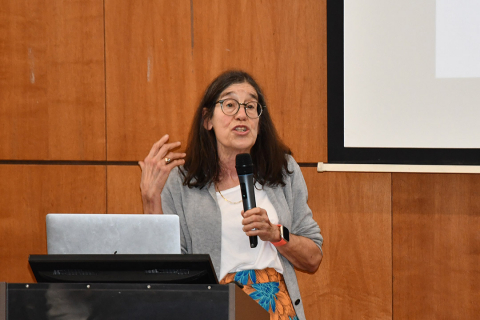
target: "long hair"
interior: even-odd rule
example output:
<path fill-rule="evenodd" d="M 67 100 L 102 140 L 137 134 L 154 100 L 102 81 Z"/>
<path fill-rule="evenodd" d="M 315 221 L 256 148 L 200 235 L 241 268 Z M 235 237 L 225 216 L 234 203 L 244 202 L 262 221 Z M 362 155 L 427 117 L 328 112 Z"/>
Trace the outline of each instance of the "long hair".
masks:
<path fill-rule="evenodd" d="M 261 89 L 254 79 L 244 71 L 233 70 L 222 73 L 208 87 L 195 113 L 187 144 L 185 162 L 182 172 L 184 179 L 183 184 L 191 188 L 195 187 L 201 188 L 212 182 L 219 182 L 220 168 L 216 137 L 214 131 L 205 129 L 204 121 L 213 117 L 216 102 L 222 92 L 232 84 L 248 83 L 256 90 L 259 102 L 263 107 L 267 105 Z M 264 108 L 259 120 L 259 129 L 256 141 L 250 152 L 254 166 L 254 179 L 262 185 L 275 186 L 284 184 L 284 174 L 291 173 L 288 169 L 288 161 L 286 155 L 292 152 L 280 139 L 269 114 L 268 108 Z"/>

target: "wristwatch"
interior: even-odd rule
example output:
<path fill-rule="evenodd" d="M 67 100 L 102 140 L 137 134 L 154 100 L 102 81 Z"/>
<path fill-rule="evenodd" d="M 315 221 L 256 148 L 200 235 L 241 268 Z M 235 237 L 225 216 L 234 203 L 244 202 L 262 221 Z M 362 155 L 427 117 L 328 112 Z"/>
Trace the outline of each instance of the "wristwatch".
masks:
<path fill-rule="evenodd" d="M 272 242 L 273 245 L 277 247 L 282 246 L 288 243 L 289 241 L 289 231 L 285 226 L 278 224 L 277 225 L 279 228 L 280 232 L 281 240 L 277 242 Z"/>

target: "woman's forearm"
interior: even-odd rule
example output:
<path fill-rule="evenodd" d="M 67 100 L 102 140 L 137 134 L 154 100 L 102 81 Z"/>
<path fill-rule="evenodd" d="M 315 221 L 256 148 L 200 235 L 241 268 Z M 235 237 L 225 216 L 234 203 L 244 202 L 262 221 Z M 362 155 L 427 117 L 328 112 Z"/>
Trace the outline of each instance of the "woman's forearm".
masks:
<path fill-rule="evenodd" d="M 301 236 L 290 234 L 290 238 L 288 243 L 276 249 L 286 258 L 297 268 L 304 271 L 311 273 L 315 272 L 318 268 L 322 260 L 323 256 L 322 252 L 319 248 L 311 239 Z"/>
<path fill-rule="evenodd" d="M 152 199 L 142 195 L 143 210 L 144 214 L 163 214 L 162 206 L 160 197 L 155 198 L 157 199 Z"/>

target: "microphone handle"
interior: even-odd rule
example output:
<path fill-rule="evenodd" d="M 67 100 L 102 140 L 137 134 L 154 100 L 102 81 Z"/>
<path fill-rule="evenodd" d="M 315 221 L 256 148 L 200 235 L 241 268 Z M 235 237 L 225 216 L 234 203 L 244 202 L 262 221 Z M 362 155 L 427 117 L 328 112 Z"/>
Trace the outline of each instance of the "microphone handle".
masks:
<path fill-rule="evenodd" d="M 256 236 L 249 236 L 250 247 L 253 248 L 255 248 L 257 246 L 258 242 L 258 237 Z"/>
<path fill-rule="evenodd" d="M 239 175 L 240 186 L 242 195 L 242 199 L 244 210 L 244 212 L 256 207 L 253 178 L 253 174 L 248 174 L 244 175 Z M 255 248 L 258 243 L 258 236 L 249 236 L 250 246 L 251 248 Z"/>

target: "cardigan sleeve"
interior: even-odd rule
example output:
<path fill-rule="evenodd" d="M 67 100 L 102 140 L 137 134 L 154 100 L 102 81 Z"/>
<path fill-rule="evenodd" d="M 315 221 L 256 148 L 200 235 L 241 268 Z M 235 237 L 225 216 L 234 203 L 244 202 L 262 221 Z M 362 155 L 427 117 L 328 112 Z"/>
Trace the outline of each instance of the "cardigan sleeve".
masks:
<path fill-rule="evenodd" d="M 181 252 L 184 254 L 189 253 L 189 247 L 188 245 L 191 241 L 188 233 L 188 229 L 185 217 L 183 205 L 182 200 L 182 184 L 181 175 L 178 168 L 171 171 L 163 190 L 161 196 L 162 208 L 163 214 L 175 214 L 179 216 L 181 234 L 180 238 L 181 244 Z"/>
<path fill-rule="evenodd" d="M 323 238 L 317 222 L 313 218 L 312 211 L 308 205 L 308 190 L 303 175 L 299 166 L 291 156 L 288 156 L 288 168 L 292 173 L 287 175 L 286 182 L 290 182 L 285 186 L 286 190 L 286 195 L 292 214 L 292 228 L 291 233 L 297 235 L 309 238 L 322 250 Z"/>

